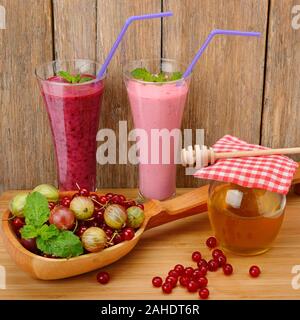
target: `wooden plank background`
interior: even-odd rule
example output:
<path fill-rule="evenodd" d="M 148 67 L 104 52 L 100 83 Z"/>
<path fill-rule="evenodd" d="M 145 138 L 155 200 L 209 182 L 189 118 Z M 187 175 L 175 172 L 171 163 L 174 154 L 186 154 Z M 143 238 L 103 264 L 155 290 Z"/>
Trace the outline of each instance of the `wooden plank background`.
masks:
<path fill-rule="evenodd" d="M 291 28 L 292 7 L 298 3 L 294 0 L 126 0 L 0 0 L 0 4 L 6 8 L 6 30 L 0 30 L 0 152 L 0 192 L 7 189 L 29 189 L 42 182 L 56 183 L 55 162 L 50 130 L 45 109 L 41 100 L 33 70 L 38 64 L 58 58 L 89 58 L 103 62 L 124 22 L 129 15 L 172 10 L 175 16 L 162 20 L 151 20 L 132 25 L 118 51 L 110 65 L 101 117 L 101 127 L 116 129 L 119 120 L 129 120 L 128 130 L 132 128 L 132 120 L 122 79 L 122 61 L 140 58 L 166 57 L 178 59 L 185 63 L 189 62 L 212 28 L 220 28 L 262 31 L 262 38 L 247 39 L 240 37 L 216 38 L 198 63 L 193 75 L 190 93 L 184 117 L 183 128 L 203 128 L 205 132 L 205 142 L 209 145 L 226 133 L 234 134 L 251 142 L 273 147 L 300 145 L 300 74 L 298 70 L 300 59 L 300 31 Z M 98 165 L 98 187 L 135 187 L 137 179 L 136 167 L 131 165 Z M 198 186 L 201 182 L 185 175 L 182 169 L 178 167 L 178 186 L 185 187 Z"/>

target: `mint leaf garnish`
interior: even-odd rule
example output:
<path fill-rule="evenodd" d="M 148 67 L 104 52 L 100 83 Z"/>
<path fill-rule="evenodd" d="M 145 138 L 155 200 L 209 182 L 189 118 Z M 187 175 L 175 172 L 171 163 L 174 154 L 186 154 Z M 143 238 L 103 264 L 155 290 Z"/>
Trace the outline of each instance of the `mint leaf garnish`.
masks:
<path fill-rule="evenodd" d="M 20 231 L 22 238 L 27 239 L 36 238 L 38 235 L 38 228 L 37 228 L 32 225 L 26 225 L 20 229 Z"/>
<path fill-rule="evenodd" d="M 182 78 L 182 73 L 180 72 L 173 72 L 169 79 L 171 81 L 173 81 L 178 80 Z"/>
<path fill-rule="evenodd" d="M 24 213 L 26 225 L 30 225 L 37 228 L 41 227 L 44 223 L 48 221 L 50 213 L 50 211 L 48 207 L 48 203 L 47 198 L 38 192 L 33 192 L 27 196 L 26 203 L 24 209 Z"/>
<path fill-rule="evenodd" d="M 163 72 L 161 72 L 158 74 L 152 74 L 145 68 L 137 68 L 132 71 L 131 72 L 132 77 L 139 80 L 150 82 L 165 82 L 178 80 L 182 78 L 182 73 L 180 72 L 173 72 L 172 74 L 168 74 Z"/>
<path fill-rule="evenodd" d="M 73 78 L 74 78 L 71 74 L 66 71 L 58 71 L 57 74 L 59 76 L 67 81 L 67 82 L 72 83 L 73 83 Z"/>
<path fill-rule="evenodd" d="M 59 71 L 58 70 L 57 75 L 65 80 L 69 83 L 74 84 L 79 83 L 83 83 L 89 81 L 93 79 L 93 77 L 85 76 L 82 77 L 80 74 L 77 74 L 74 76 L 68 72 L 66 71 Z"/>
<path fill-rule="evenodd" d="M 79 81 L 79 83 L 82 83 L 87 82 L 93 80 L 93 78 L 91 77 L 82 77 Z"/>
<path fill-rule="evenodd" d="M 45 240 L 40 237 L 37 238 L 37 247 L 43 252 L 47 254 L 52 255 L 56 257 L 68 258 L 81 255 L 84 251 L 80 238 L 72 233 L 71 231 L 60 231 L 57 237 L 52 238 L 49 240 Z"/>
<path fill-rule="evenodd" d="M 49 226 L 45 224 L 40 229 L 38 233 L 42 240 L 46 241 L 53 238 L 58 236 L 60 232 L 58 228 L 54 225 L 52 224 Z"/>

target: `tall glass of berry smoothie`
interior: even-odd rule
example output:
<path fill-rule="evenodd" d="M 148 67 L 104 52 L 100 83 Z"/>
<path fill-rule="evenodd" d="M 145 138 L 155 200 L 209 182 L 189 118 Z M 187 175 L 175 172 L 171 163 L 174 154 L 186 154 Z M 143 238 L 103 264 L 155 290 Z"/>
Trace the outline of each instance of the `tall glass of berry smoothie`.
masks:
<path fill-rule="evenodd" d="M 125 66 L 124 77 L 134 122 L 135 129 L 141 129 L 146 134 L 147 139 L 137 131 L 137 136 L 139 156 L 139 194 L 144 198 L 148 198 L 162 200 L 166 199 L 174 195 L 176 191 L 176 154 L 180 145 L 180 140 L 175 138 L 180 131 L 181 123 L 186 100 L 189 88 L 190 77 L 183 79 L 181 71 L 184 71 L 184 66 L 176 61 L 168 59 L 158 59 L 156 60 L 141 60 L 130 62 Z"/>
<path fill-rule="evenodd" d="M 96 135 L 98 130 L 100 111 L 104 88 L 104 77 L 100 79 L 96 79 L 96 74 L 101 66 L 94 61 L 79 59 L 74 60 L 55 61 L 39 66 L 36 70 L 36 74 L 49 118 L 54 142 L 57 162 L 58 176 L 60 190 L 76 190 L 77 186 L 91 190 L 95 190 L 96 186 Z"/>

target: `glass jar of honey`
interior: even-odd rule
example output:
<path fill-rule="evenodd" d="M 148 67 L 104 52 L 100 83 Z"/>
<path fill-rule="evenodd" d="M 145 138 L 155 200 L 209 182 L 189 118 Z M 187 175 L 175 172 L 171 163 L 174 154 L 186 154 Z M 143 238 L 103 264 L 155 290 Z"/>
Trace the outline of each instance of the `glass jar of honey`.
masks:
<path fill-rule="evenodd" d="M 280 229 L 283 220 L 286 202 L 285 195 L 271 192 L 266 190 L 247 188 L 235 184 L 213 181 L 210 186 L 209 192 L 208 209 L 210 222 L 216 237 L 219 243 L 223 248 L 226 251 L 241 255 L 255 255 L 263 253 L 270 248 Z"/>

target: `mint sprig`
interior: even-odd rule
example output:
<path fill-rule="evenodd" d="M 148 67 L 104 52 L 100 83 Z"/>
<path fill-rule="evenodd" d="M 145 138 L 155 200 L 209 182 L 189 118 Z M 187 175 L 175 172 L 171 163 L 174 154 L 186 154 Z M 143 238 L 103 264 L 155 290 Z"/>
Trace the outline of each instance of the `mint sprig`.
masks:
<path fill-rule="evenodd" d="M 36 238 L 37 247 L 44 253 L 52 255 L 56 257 L 67 258 L 80 255 L 84 253 L 82 243 L 79 237 L 75 235 L 70 231 L 60 230 L 53 224 L 46 224 L 50 215 L 47 198 L 38 192 L 34 192 L 27 196 L 26 203 L 24 209 L 24 213 L 26 225 L 20 229 L 21 236 L 25 239 Z"/>
<path fill-rule="evenodd" d="M 57 72 L 57 75 L 65 80 L 69 83 L 75 84 L 78 83 L 82 83 L 93 80 L 93 78 L 88 76 L 81 76 L 81 74 L 76 74 L 75 76 L 66 71 L 65 71 L 62 70 Z"/>
<path fill-rule="evenodd" d="M 180 72 L 174 72 L 170 74 L 169 73 L 161 72 L 158 74 L 153 74 L 149 72 L 146 68 L 137 68 L 132 71 L 131 72 L 132 77 L 136 79 L 148 82 L 165 82 L 178 80 L 182 78 L 182 73 Z"/>

